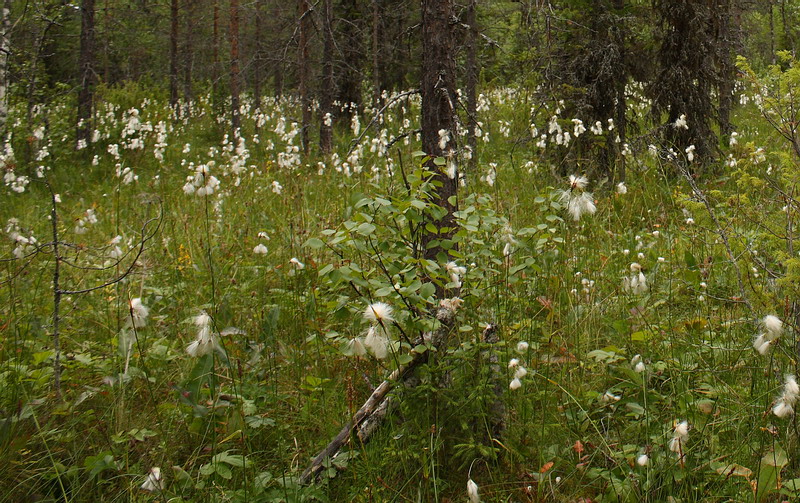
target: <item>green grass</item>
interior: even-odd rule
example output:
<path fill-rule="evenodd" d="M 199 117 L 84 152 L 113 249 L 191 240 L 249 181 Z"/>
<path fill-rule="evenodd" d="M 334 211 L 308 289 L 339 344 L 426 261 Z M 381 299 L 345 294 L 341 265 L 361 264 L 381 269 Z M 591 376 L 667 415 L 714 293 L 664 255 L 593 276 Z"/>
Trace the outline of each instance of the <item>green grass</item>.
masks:
<path fill-rule="evenodd" d="M 610 181 L 594 174 L 591 184 L 598 212 L 573 223 L 554 196 L 567 183 L 552 173 L 591 171 L 591 150 L 537 149 L 529 138 L 529 117 L 500 89 L 482 119 L 491 141 L 480 144 L 478 167 L 461 190 L 459 245 L 446 258 L 468 267 L 460 294 L 465 301 L 448 348 L 437 352 L 418 374 L 418 386 L 397 390 L 398 409 L 367 446 L 357 445 L 337 476 L 312 487 L 298 487 L 296 478 L 397 363 L 345 355 L 345 343 L 368 329 L 360 314 L 372 299 L 392 304 L 401 328 L 414 336 L 430 325 L 428 311 L 435 303 L 426 275 L 454 295 L 442 266 L 414 258 L 405 241 L 417 221 L 432 213 L 415 141 L 392 148 L 393 172 L 370 147 L 375 130 L 366 132 L 360 172 L 345 177 L 314 151 L 293 169 L 278 166 L 288 143 L 274 132 L 278 117 L 298 116 L 292 102 L 269 102 L 263 111 L 270 116 L 254 143 L 254 112 L 244 121 L 249 157 L 240 176 L 226 172 L 231 155 L 218 152 L 211 172 L 222 185 L 209 197 L 184 194 L 188 163 L 207 163 L 212 146 L 221 151 L 224 128 L 204 101 L 191 119 L 174 121 L 161 101 L 140 107 L 142 122 L 169 124 L 163 163 L 153 158 L 154 133 L 136 133 L 146 145 L 114 160 L 105 147 L 120 140 L 122 107 L 100 126 L 102 140 L 74 153 L 66 107 L 39 114 L 35 126 L 50 122 L 43 141 L 16 127 L 14 173 L 31 175 L 40 163 L 50 168 L 45 177 L 62 201 L 58 206 L 60 240 L 71 243 L 64 258 L 83 267 L 111 263 L 109 241 L 120 234 L 122 251 L 135 247 L 145 220 L 155 232 L 129 275 L 111 286 L 62 298 L 63 401 L 52 390 L 52 277 L 54 261 L 50 246 L 24 260 L 10 260 L 16 244 L 3 236 L 0 281 L 0 432 L 2 501 L 465 501 L 467 478 L 477 481 L 483 501 L 728 501 L 776 500 L 775 472 L 779 471 L 784 499 L 797 495 L 789 481 L 800 475 L 794 454 L 798 439 L 794 418 L 780 419 L 770 413 L 785 374 L 796 372 L 793 290 L 784 234 L 788 220 L 774 186 L 790 193 L 796 176 L 781 144 L 750 107 L 740 109 L 740 145 L 729 149 L 741 162 L 724 175 L 703 177 L 701 186 L 731 244 L 746 289 L 743 293 L 712 218 L 671 164 L 647 155 L 646 143 L 628 159 L 628 194 L 616 194 Z M 33 180 L 24 193 L 3 192 L 0 219 L 18 218 L 20 227 L 43 243 L 51 242 L 48 188 Z M 490 410 L 495 397 L 492 373 L 478 340 L 485 322 L 500 325 L 500 382 L 506 413 L 502 438 L 490 440 Z M 198 332 L 191 319 L 205 309 L 217 331 L 234 326 L 244 333 L 221 337 L 226 352 L 193 359 L 184 350 Z M 126 269 L 134 255 L 126 255 L 119 265 L 100 271 L 63 266 L 62 288 L 76 291 L 104 283 Z M 759 317 L 776 313 L 789 327 L 769 357 L 757 356 L 751 345 Z M 646 294 L 627 294 L 621 286 L 632 262 L 642 263 L 650 288 Z M 668 448 L 675 423 L 686 420 L 691 424 L 683 460 Z M 146 327 L 132 330 L 127 301 L 138 296 L 151 311 Z M 163 498 L 139 488 L 154 465 L 164 474 Z M 528 371 L 519 390 L 508 390 L 510 358 L 519 358 Z M 344 122 L 336 130 L 338 157 L 346 159 L 353 135 Z M 749 144 L 766 147 L 773 172 L 749 161 Z M 761 460 L 771 450 L 788 452 L 788 463 L 777 470 Z M 139 180 L 126 186 L 114 174 L 116 161 L 134 171 Z M 385 119 L 389 138 L 403 131 L 397 107 Z M 99 220 L 76 235 L 76 221 L 91 207 Z M 493 187 L 479 181 L 494 162 L 498 178 Z M 51 155 L 38 163 L 33 157 L 49 139 Z M 647 369 L 637 374 L 629 360 L 640 353 Z M 509 227 L 515 241 L 510 256 L 503 256 Z M 498 130 L 501 119 L 512 124 L 509 138 Z M 543 112 L 535 123 L 543 131 L 551 114 Z M 748 477 L 730 474 L 737 465 L 752 471 Z M 650 456 L 646 468 L 634 463 L 643 452 Z M 259 242 L 269 247 L 265 256 L 252 252 Z M 520 340 L 531 345 L 522 355 L 514 349 Z M 408 103 L 406 117 L 414 117 L 417 104 Z M 108 93 L 108 100 L 123 100 L 124 93 Z"/>

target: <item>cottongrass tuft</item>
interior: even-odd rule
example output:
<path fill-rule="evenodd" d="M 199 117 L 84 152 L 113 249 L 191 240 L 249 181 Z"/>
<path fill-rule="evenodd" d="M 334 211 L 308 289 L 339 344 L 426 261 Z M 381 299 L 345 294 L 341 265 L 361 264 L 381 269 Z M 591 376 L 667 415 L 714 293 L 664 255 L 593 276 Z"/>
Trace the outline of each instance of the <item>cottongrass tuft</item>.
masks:
<path fill-rule="evenodd" d="M 142 328 L 146 326 L 146 320 L 149 315 L 149 310 L 142 302 L 141 298 L 132 298 L 129 303 L 131 320 L 134 328 Z"/>
<path fill-rule="evenodd" d="M 470 478 L 467 483 L 467 493 L 470 503 L 480 503 L 480 499 L 478 489 L 478 485 Z"/>
<path fill-rule="evenodd" d="M 522 385 L 522 383 L 520 379 L 516 377 L 510 382 L 509 387 L 512 391 L 519 389 Z"/>
<path fill-rule="evenodd" d="M 193 322 L 199 329 L 195 340 L 187 346 L 186 350 L 189 355 L 193 357 L 200 357 L 211 353 L 216 350 L 221 352 L 223 351 L 212 329 L 212 318 L 204 311 L 199 315 L 194 317 Z"/>
<path fill-rule="evenodd" d="M 782 335 L 783 329 L 783 323 L 777 316 L 771 315 L 767 315 L 761 320 L 761 324 L 764 331 L 756 336 L 754 339 L 753 344 L 754 349 L 761 355 L 766 355 L 772 346 L 776 343 L 778 338 Z"/>
<path fill-rule="evenodd" d="M 143 490 L 151 492 L 159 491 L 162 489 L 161 480 L 161 471 L 159 467 L 154 467 L 150 469 L 150 470 L 144 483 L 140 486 Z"/>
<path fill-rule="evenodd" d="M 382 302 L 376 302 L 368 305 L 363 314 L 365 319 L 374 323 L 380 323 L 384 324 L 394 322 L 393 314 L 393 310 L 391 306 Z"/>
<path fill-rule="evenodd" d="M 782 394 L 772 411 L 774 415 L 780 418 L 784 418 L 794 414 L 794 407 L 800 394 L 800 386 L 797 382 L 795 376 L 790 374 L 785 377 L 784 386 Z"/>
<path fill-rule="evenodd" d="M 377 359 L 383 359 L 387 356 L 390 345 L 390 341 L 386 332 L 381 326 L 371 326 L 368 331 L 366 336 L 364 339 L 364 346 L 369 349 Z"/>
<path fill-rule="evenodd" d="M 591 193 L 584 190 L 588 184 L 588 179 L 583 176 L 569 175 L 569 189 L 561 191 L 559 199 L 561 203 L 566 204 L 566 210 L 573 218 L 576 221 L 580 220 L 581 216 L 585 214 L 593 215 L 596 211 L 596 207 Z"/>
<path fill-rule="evenodd" d="M 669 443 L 669 450 L 678 454 L 680 459 L 683 460 L 684 455 L 684 451 L 683 447 L 688 437 L 689 425 L 688 421 L 682 421 L 675 426 L 672 438 Z"/>

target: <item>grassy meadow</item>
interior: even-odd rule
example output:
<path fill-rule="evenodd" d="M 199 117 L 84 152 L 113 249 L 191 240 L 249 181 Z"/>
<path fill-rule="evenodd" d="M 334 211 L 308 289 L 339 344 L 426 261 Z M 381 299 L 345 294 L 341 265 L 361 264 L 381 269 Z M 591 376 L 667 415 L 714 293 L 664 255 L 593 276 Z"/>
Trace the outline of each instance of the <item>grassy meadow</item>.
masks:
<path fill-rule="evenodd" d="M 288 98 L 243 101 L 241 135 L 229 132 L 229 120 L 205 96 L 175 112 L 163 100 L 137 85 L 101 91 L 93 141 L 75 150 L 71 102 L 33 111 L 30 125 L 23 107 L 13 111 L 5 144 L 0 220 L 0 501 L 331 501 L 603 501 L 790 501 L 800 496 L 800 463 L 796 417 L 797 326 L 799 263 L 795 245 L 797 159 L 791 144 L 761 114 L 782 107 L 779 74 L 756 92 L 742 84 L 735 131 L 712 162 L 658 143 L 660 130 L 644 130 L 617 144 L 612 123 L 583 124 L 566 103 L 545 101 L 524 87 L 486 90 L 480 102 L 478 152 L 440 160 L 442 170 L 460 167 L 456 233 L 436 236 L 441 209 L 430 203 L 435 186 L 423 166 L 417 129 L 419 97 L 392 98 L 379 120 L 369 110 L 352 121 L 345 114 L 336 121 L 334 154 L 302 153 L 298 103 Z M 423 351 L 430 354 L 413 381 L 392 391 L 395 409 L 366 445 L 355 441 L 326 467 L 318 484 L 299 484 L 299 475 L 390 372 Z M 412 342 L 435 327 L 437 296 L 462 299 L 446 348 Z M 382 347 L 375 340 L 383 325 L 363 315 L 377 301 L 390 306 Z M 599 167 L 594 154 L 609 141 L 616 177 Z M 428 261 L 419 249 L 429 233 L 446 252 Z M 631 122 L 645 116 L 650 107 L 644 98 L 631 106 Z M 486 324 L 497 324 L 499 343 L 481 341 Z M 60 387 L 55 386 L 56 332 L 60 349 Z"/>

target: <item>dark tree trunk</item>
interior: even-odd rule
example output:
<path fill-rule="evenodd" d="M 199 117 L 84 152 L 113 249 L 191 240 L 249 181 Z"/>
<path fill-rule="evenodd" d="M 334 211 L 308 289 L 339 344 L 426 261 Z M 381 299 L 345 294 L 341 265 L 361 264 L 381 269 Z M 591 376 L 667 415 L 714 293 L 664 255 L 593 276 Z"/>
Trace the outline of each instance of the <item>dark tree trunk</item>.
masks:
<path fill-rule="evenodd" d="M 95 0 L 81 0 L 81 22 L 80 43 L 79 64 L 81 83 L 78 98 L 78 122 L 76 139 L 88 142 L 90 138 L 93 103 L 93 95 L 95 80 L 95 76 L 93 67 L 95 38 Z"/>
<path fill-rule="evenodd" d="M 477 41 L 478 29 L 476 21 L 476 9 L 478 0 L 470 0 L 466 13 L 465 22 L 469 27 L 466 39 L 466 94 L 467 102 L 468 138 L 467 138 L 469 150 L 471 155 L 469 163 L 470 170 L 474 170 L 477 165 L 477 139 L 476 135 L 477 119 L 477 83 L 478 77 L 477 54 Z"/>
<path fill-rule="evenodd" d="M 171 108 L 176 109 L 178 98 L 178 42 L 179 10 L 178 0 L 170 0 L 170 14 L 171 18 L 170 31 L 170 46 L 169 53 L 170 67 L 169 71 L 170 87 L 169 85 L 170 95 L 169 101 Z"/>
<path fill-rule="evenodd" d="M 431 223 L 439 229 L 439 234 L 426 233 L 423 237 L 423 248 L 425 257 L 432 260 L 441 260 L 436 256 L 445 251 L 441 246 L 428 247 L 428 243 L 434 239 L 441 239 L 454 234 L 455 221 L 453 214 L 457 209 L 455 198 L 457 187 L 458 173 L 452 179 L 447 174 L 444 166 L 437 166 L 434 158 L 445 157 L 451 162 L 457 136 L 456 95 L 456 71 L 452 16 L 452 0 L 421 0 L 422 10 L 422 43 L 423 51 L 421 92 L 422 96 L 422 148 L 429 158 L 425 166 L 434 173 L 434 181 L 441 185 L 437 189 L 432 202 L 446 210 L 446 215 L 438 221 Z M 449 141 L 442 142 L 441 131 L 449 135 Z M 444 143 L 443 149 L 440 142 Z"/>
<path fill-rule="evenodd" d="M 277 97 L 283 96 L 284 78 L 285 54 L 281 54 L 278 60 L 273 64 L 273 78 L 274 92 Z M 280 19 L 280 14 L 279 4 L 276 3 L 273 8 L 272 15 L 273 23 L 277 24 L 277 20 Z M 278 31 L 276 27 L 276 32 Z"/>
<path fill-rule="evenodd" d="M 381 101 L 381 72 L 380 29 L 381 17 L 379 0 L 372 0 L 372 64 L 373 94 L 373 107 L 379 110 Z"/>
<path fill-rule="evenodd" d="M 186 114 L 188 114 L 190 109 L 190 103 L 193 96 L 192 81 L 194 58 L 194 35 L 193 37 L 194 27 L 195 5 L 194 0 L 186 0 L 185 9 L 185 25 L 186 33 L 184 37 L 185 44 L 184 51 L 184 87 L 183 92 L 186 109 Z"/>
<path fill-rule="evenodd" d="M 299 89 L 302 112 L 302 131 L 301 136 L 303 152 L 307 154 L 310 148 L 310 139 L 309 139 L 311 120 L 311 98 L 308 90 L 309 70 L 309 55 L 308 38 L 310 31 L 311 24 L 309 4 L 307 0 L 298 0 L 299 28 L 298 62 L 299 76 Z"/>
<path fill-rule="evenodd" d="M 261 92 L 263 61 L 263 41 L 265 34 L 262 33 L 262 6 L 263 0 L 255 0 L 255 33 L 256 43 L 254 61 L 254 71 L 253 86 L 254 100 L 257 108 L 260 109 L 261 105 Z"/>
<path fill-rule="evenodd" d="M 735 67 L 733 63 L 732 39 L 734 35 L 733 22 L 733 9 L 732 0 L 724 0 L 718 4 L 717 12 L 719 29 L 718 30 L 719 62 L 718 67 L 720 72 L 718 89 L 719 101 L 718 108 L 720 132 L 724 140 L 728 139 L 733 129 L 730 118 L 733 107 L 735 75 Z"/>
<path fill-rule="evenodd" d="M 212 105 L 214 109 L 218 111 L 220 108 L 219 85 L 219 66 L 220 62 L 219 55 L 219 7 L 218 0 L 213 0 L 213 16 L 212 39 Z"/>
<path fill-rule="evenodd" d="M 362 76 L 361 71 L 363 59 L 363 41 L 361 36 L 361 25 L 363 21 L 357 0 L 342 0 L 341 4 L 343 8 L 339 23 L 342 27 L 341 41 L 342 59 L 337 98 L 343 105 L 350 116 L 357 113 L 362 102 L 361 91 Z"/>
<path fill-rule="evenodd" d="M 320 104 L 320 149 L 323 154 L 331 153 L 332 145 L 333 98 L 334 86 L 333 47 L 334 44 L 332 26 L 332 0 L 324 0 L 323 9 L 323 38 L 324 38 L 322 67 L 323 65 L 322 86 Z"/>
<path fill-rule="evenodd" d="M 233 137 L 238 136 L 240 127 L 239 96 L 239 9 L 238 0 L 230 0 L 229 40 L 230 48 L 230 81 L 232 124 Z"/>

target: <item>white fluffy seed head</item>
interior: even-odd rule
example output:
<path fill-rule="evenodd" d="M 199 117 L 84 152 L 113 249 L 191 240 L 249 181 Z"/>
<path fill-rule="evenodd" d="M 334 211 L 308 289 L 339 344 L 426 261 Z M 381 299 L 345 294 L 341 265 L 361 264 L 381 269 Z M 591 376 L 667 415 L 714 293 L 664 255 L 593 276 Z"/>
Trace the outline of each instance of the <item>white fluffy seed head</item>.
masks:
<path fill-rule="evenodd" d="M 527 374 L 527 369 L 521 366 L 519 366 L 515 372 L 514 377 L 518 379 L 520 379 L 524 378 Z"/>
<path fill-rule="evenodd" d="M 771 347 L 771 342 L 766 338 L 765 334 L 760 334 L 753 340 L 753 346 L 756 351 L 761 355 L 766 355 L 769 351 Z"/>
<path fill-rule="evenodd" d="M 521 353 L 526 352 L 529 348 L 529 343 L 525 341 L 521 341 L 516 345 L 516 350 Z"/>
<path fill-rule="evenodd" d="M 763 318 L 762 323 L 770 339 L 771 340 L 780 336 L 782 332 L 783 328 L 783 323 L 777 316 L 773 315 L 768 315 Z"/>
<path fill-rule="evenodd" d="M 510 381 L 509 387 L 511 390 L 515 390 L 519 389 L 522 385 L 522 384 L 520 379 L 515 377 L 511 382 Z"/>
<path fill-rule="evenodd" d="M 478 491 L 478 485 L 470 478 L 467 483 L 467 492 L 470 503 L 480 503 L 480 499 Z"/>
<path fill-rule="evenodd" d="M 684 440 L 688 437 L 689 425 L 688 421 L 682 421 L 676 425 L 674 430 L 675 436 Z"/>
<path fill-rule="evenodd" d="M 772 412 L 776 417 L 780 418 L 784 418 L 793 415 L 794 411 L 792 406 L 783 401 L 779 401 L 773 408 Z"/>
<path fill-rule="evenodd" d="M 797 385 L 797 380 L 792 374 L 787 375 L 783 385 L 783 401 L 790 405 L 794 405 L 800 395 L 800 386 Z"/>
<path fill-rule="evenodd" d="M 641 466 L 643 467 L 647 465 L 649 461 L 649 458 L 647 454 L 643 454 L 639 456 L 638 456 L 636 460 L 637 465 Z"/>
<path fill-rule="evenodd" d="M 514 368 L 518 366 L 519 364 L 519 360 L 516 358 L 514 358 L 510 360 L 508 364 L 508 368 Z"/>
<path fill-rule="evenodd" d="M 393 314 L 393 309 L 388 304 L 381 302 L 376 302 L 368 305 L 363 314 L 366 319 L 375 323 L 390 323 L 394 321 Z"/>

